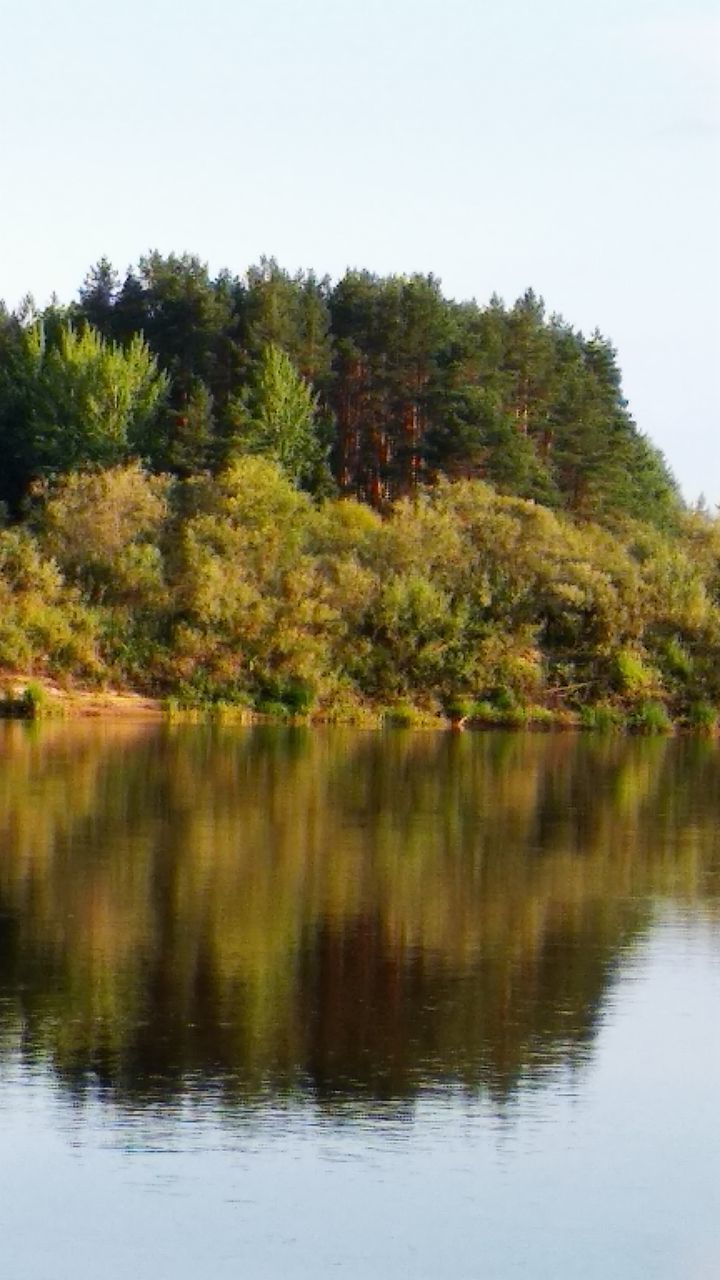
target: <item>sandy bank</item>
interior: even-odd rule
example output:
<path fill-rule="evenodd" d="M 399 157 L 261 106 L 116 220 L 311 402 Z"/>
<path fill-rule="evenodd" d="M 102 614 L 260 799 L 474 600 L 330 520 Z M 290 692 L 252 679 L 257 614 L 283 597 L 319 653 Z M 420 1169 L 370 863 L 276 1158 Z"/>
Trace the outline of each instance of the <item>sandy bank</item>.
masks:
<path fill-rule="evenodd" d="M 121 691 L 110 688 L 86 688 L 69 683 L 59 683 L 45 676 L 21 675 L 14 673 L 0 673 L 0 700 L 20 702 L 30 689 L 37 695 L 39 715 L 80 718 L 95 717 L 116 717 L 150 719 L 160 719 L 163 714 L 161 703 L 157 700 L 127 691 Z"/>

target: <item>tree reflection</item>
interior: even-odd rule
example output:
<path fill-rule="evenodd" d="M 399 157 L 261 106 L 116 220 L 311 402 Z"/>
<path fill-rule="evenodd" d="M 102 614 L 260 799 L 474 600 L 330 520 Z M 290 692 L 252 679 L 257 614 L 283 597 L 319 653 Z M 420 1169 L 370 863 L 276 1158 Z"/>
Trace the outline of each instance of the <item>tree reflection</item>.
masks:
<path fill-rule="evenodd" d="M 18 1046 L 26 1060 L 48 1062 L 71 1089 L 102 1088 L 118 1101 L 169 1100 L 199 1080 L 221 1090 L 230 1106 L 283 1097 L 313 1096 L 327 1109 L 410 1101 L 424 1090 L 447 1083 L 503 1101 L 522 1085 L 583 1061 L 590 1051 L 606 997 L 625 952 L 648 928 L 657 894 L 712 900 L 720 881 L 718 749 L 710 742 L 519 735 L 365 734 L 346 731 L 53 724 L 3 727 L 0 743 L 0 1029 L 5 1053 Z"/>

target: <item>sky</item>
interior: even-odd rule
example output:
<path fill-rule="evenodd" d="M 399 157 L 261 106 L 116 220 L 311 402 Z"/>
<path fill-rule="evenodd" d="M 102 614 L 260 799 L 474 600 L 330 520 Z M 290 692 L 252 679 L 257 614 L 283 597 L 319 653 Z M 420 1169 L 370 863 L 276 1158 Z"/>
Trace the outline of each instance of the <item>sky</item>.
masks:
<path fill-rule="evenodd" d="M 55 291 L 64 302 L 73 299 L 90 265 L 106 254 L 122 272 L 146 250 L 190 252 L 239 274 L 266 253 L 291 270 L 309 266 L 337 278 L 349 265 L 386 273 L 434 272 L 449 296 L 486 302 L 494 291 L 510 303 L 529 286 L 544 297 L 548 308 L 587 333 L 598 327 L 617 346 L 626 394 L 638 425 L 663 450 L 688 499 L 720 502 L 720 163 L 720 10 L 714 0 L 305 0 L 73 0 L 36 0 L 28 6 L 1 0 L 0 81 L 0 296 L 13 306 L 29 291 L 41 305 Z"/>

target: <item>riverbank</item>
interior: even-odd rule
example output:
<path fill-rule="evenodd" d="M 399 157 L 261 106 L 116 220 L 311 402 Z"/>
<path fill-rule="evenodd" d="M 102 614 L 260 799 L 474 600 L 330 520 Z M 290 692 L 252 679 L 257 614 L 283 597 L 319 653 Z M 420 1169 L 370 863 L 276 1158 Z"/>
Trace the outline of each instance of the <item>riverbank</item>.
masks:
<path fill-rule="evenodd" d="M 162 702 L 127 690 L 82 687 L 71 683 L 60 683 L 47 677 L 33 676 L 24 677 L 16 674 L 0 675 L 0 718 L 32 720 L 46 718 L 132 718 L 161 720 L 165 714 Z"/>
<path fill-rule="evenodd" d="M 664 532 L 631 522 L 608 529 L 495 491 L 478 481 L 447 483 L 379 513 L 346 498 L 315 504 L 264 458 L 243 458 L 222 474 L 179 485 L 132 467 L 71 476 L 38 503 L 31 524 L 0 530 L 0 667 L 9 690 L 4 715 L 122 715 L 255 722 L 333 723 L 358 726 L 550 728 L 667 733 L 676 728 L 715 733 L 720 711 L 720 525 L 700 512 L 678 512 L 675 529 Z"/>
<path fill-rule="evenodd" d="M 173 697 L 163 699 L 146 696 L 132 690 L 107 687 L 90 687 L 39 676 L 0 673 L 0 719 L 35 721 L 49 719 L 82 719 L 163 721 L 171 723 L 217 723 L 255 725 L 282 723 L 292 725 L 332 725 L 370 729 L 390 728 L 450 731 L 508 729 L 536 732 L 602 732 L 660 734 L 692 732 L 715 737 L 719 731 L 717 719 L 673 721 L 660 704 L 648 703 L 629 716 L 619 706 L 606 703 L 585 707 L 581 712 L 538 705 L 496 706 L 488 702 L 449 707 L 445 713 L 403 702 L 381 707 L 357 703 L 293 713 L 281 705 L 259 709 L 230 702 L 189 703 Z"/>

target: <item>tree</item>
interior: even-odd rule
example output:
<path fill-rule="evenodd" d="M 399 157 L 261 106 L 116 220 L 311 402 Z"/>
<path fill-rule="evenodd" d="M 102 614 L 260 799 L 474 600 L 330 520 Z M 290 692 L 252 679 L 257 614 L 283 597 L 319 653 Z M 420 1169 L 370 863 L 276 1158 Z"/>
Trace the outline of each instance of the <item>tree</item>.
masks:
<path fill-rule="evenodd" d="M 325 384 L 330 371 L 331 361 L 330 313 L 328 305 L 329 281 L 325 278 L 320 279 L 313 273 L 298 272 L 293 276 L 279 266 L 275 259 L 262 257 L 259 264 L 250 267 L 247 273 L 247 285 L 240 303 L 242 342 L 252 359 L 258 358 L 267 344 L 275 344 L 287 353 L 302 376 L 310 381 L 316 389 Z"/>
<path fill-rule="evenodd" d="M 113 313 L 119 290 L 119 276 L 107 257 L 103 257 L 89 271 L 80 290 L 78 314 L 106 337 L 112 337 L 112 327 Z"/>
<path fill-rule="evenodd" d="M 94 600 L 125 601 L 140 607 L 150 602 L 155 604 L 162 590 L 162 568 L 160 545 L 168 511 L 169 477 L 148 475 L 136 461 L 102 471 L 71 473 L 45 486 L 34 518 L 43 548 L 68 578 L 79 583 Z"/>
<path fill-rule="evenodd" d="M 194 379 L 186 394 L 174 396 L 176 403 L 166 403 L 138 442 L 137 452 L 155 471 L 168 471 L 185 480 L 194 474 L 211 469 L 220 458 L 223 450 L 216 437 L 212 395 L 202 380 Z"/>
<path fill-rule="evenodd" d="M 309 385 L 297 372 L 290 358 L 273 342 L 263 348 L 246 395 L 238 405 L 237 422 L 232 447 L 239 453 L 262 454 L 276 461 L 297 485 L 314 488 L 321 483 L 327 470 L 323 447 L 319 439 L 316 422 L 317 399 Z"/>
<path fill-rule="evenodd" d="M 574 357 L 566 363 L 558 380 L 551 415 L 553 426 L 552 466 L 566 506 L 576 514 L 594 517 L 599 513 L 624 513 L 659 524 L 665 523 L 679 507 L 677 486 L 661 454 L 638 430 L 628 411 L 622 392 L 621 376 L 613 346 L 596 331 L 589 340 L 579 339 Z"/>
<path fill-rule="evenodd" d="M 16 505 L 34 479 L 92 465 L 109 466 L 138 452 L 168 386 L 141 336 L 135 335 L 124 349 L 106 340 L 89 325 L 80 330 L 54 315 L 47 322 L 42 318 L 18 329 L 0 367 L 0 441 L 10 464 L 5 496 Z"/>
<path fill-rule="evenodd" d="M 424 467 L 424 439 L 437 406 L 438 380 L 454 325 L 454 313 L 433 276 L 393 276 L 381 279 L 368 272 L 349 271 L 334 289 L 331 299 L 333 330 L 336 341 L 335 377 L 330 394 L 338 426 L 335 454 L 336 473 L 342 489 L 356 492 L 377 505 L 401 493 L 412 492 L 420 481 Z"/>

